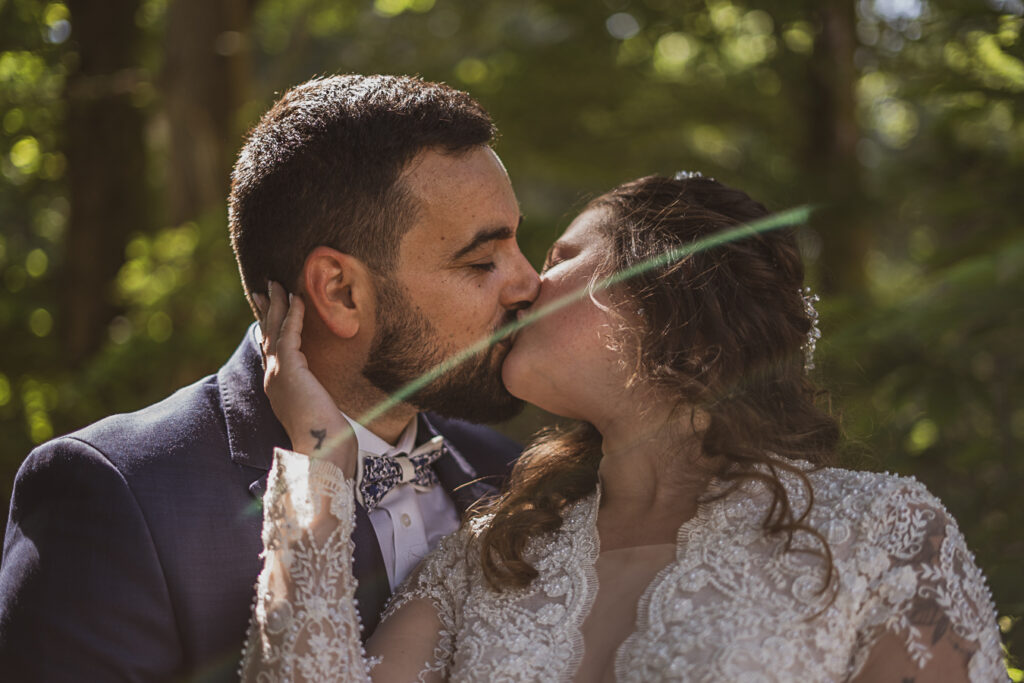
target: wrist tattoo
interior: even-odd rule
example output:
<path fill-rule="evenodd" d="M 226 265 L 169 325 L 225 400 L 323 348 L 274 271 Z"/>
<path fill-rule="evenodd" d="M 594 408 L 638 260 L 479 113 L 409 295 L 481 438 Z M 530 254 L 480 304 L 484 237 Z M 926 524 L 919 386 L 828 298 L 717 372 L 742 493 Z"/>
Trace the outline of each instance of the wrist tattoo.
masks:
<path fill-rule="evenodd" d="M 315 451 L 320 449 L 327 434 L 327 429 L 315 429 L 310 431 L 312 436 L 318 440 L 314 448 Z"/>

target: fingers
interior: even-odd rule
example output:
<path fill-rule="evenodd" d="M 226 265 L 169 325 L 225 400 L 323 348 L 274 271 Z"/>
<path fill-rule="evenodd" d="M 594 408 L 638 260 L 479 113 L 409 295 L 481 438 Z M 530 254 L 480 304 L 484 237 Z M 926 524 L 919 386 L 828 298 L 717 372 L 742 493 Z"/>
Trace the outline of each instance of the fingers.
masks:
<path fill-rule="evenodd" d="M 288 303 L 284 288 L 279 284 L 272 281 L 268 283 L 269 305 L 262 325 L 265 339 L 265 354 L 269 356 L 276 354 L 283 321 L 288 309 Z"/>
<path fill-rule="evenodd" d="M 281 327 L 278 343 L 279 352 L 298 351 L 301 345 L 301 336 L 304 314 L 304 303 L 301 296 L 288 295 L 289 306 Z"/>
<path fill-rule="evenodd" d="M 250 300 L 257 315 L 259 348 L 264 365 L 266 364 L 266 333 L 265 320 L 269 305 L 269 301 L 267 296 L 263 294 L 252 292 L 250 295 Z"/>
<path fill-rule="evenodd" d="M 253 292 L 250 296 L 251 301 L 256 311 L 258 323 L 259 323 L 262 330 L 268 310 L 269 302 L 267 295 L 260 293 Z"/>

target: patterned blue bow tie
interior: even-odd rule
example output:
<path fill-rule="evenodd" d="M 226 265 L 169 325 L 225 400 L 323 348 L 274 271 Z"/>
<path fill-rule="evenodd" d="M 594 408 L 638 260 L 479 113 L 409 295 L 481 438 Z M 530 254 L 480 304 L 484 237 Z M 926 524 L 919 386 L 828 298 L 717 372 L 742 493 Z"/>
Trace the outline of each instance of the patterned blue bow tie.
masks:
<path fill-rule="evenodd" d="M 406 483 L 425 488 L 435 485 L 439 482 L 437 475 L 431 467 L 447 450 L 442 436 L 437 436 L 415 449 L 408 455 L 401 453 L 389 456 L 364 453 L 359 465 L 359 476 L 356 497 L 368 512 L 375 509 L 383 497 L 397 485 Z"/>

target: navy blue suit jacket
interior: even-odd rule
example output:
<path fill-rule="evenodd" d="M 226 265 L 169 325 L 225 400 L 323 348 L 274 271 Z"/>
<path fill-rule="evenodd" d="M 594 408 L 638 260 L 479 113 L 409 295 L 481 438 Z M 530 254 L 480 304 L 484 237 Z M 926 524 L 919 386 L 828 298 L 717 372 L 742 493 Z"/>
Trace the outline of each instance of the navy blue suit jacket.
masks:
<path fill-rule="evenodd" d="M 290 444 L 262 389 L 262 366 L 252 327 L 239 347 L 220 371 L 137 413 L 113 416 L 36 448 L 24 462 L 15 481 L 0 573 L 0 679 L 14 681 L 92 681 L 229 680 L 234 679 L 260 568 L 260 503 L 274 447 Z M 462 460 L 448 455 L 435 465 L 442 483 L 460 510 L 488 489 L 476 479 L 501 483 L 520 446 L 491 430 L 465 423 L 420 415 L 420 440 L 441 432 Z M 359 583 L 357 598 L 367 636 L 372 631 L 390 591 L 379 546 L 365 510 L 357 508 L 354 569 Z"/>

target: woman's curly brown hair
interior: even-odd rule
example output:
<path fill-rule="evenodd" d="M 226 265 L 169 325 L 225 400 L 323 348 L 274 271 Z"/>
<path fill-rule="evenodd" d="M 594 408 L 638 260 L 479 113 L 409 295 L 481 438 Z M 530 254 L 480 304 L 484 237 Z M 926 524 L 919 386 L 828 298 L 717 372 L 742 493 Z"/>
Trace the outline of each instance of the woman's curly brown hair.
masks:
<path fill-rule="evenodd" d="M 825 537 L 805 523 L 814 496 L 800 459 L 821 466 L 830 460 L 839 439 L 838 423 L 817 405 L 822 394 L 807 377 L 803 348 L 812 325 L 802 299 L 804 269 L 793 231 L 783 228 L 751 235 L 639 274 L 616 287 L 617 310 L 637 311 L 643 327 L 630 329 L 624 357 L 635 363 L 631 381 L 657 388 L 660 396 L 677 397 L 678 405 L 700 408 L 710 419 L 703 435 L 702 452 L 709 462 L 720 462 L 716 475 L 729 484 L 722 497 L 746 481 L 760 481 L 772 497 L 762 526 L 767 534 L 781 534 L 789 551 L 796 531 L 806 532 L 818 542 L 811 551 L 823 557 L 828 578 L 823 590 L 833 583 L 833 560 Z M 560 528 L 563 508 L 595 491 L 601 457 L 601 436 L 592 425 L 583 424 L 540 434 L 518 462 L 502 494 L 473 511 L 476 516 L 494 515 L 481 535 L 481 563 L 487 580 L 496 589 L 527 586 L 538 574 L 523 556 L 530 538 Z M 669 178 L 650 176 L 623 184 L 587 205 L 608 211 L 601 227 L 610 245 L 609 270 L 620 271 L 708 236 L 768 216 L 767 209 L 744 193 L 705 177 Z M 808 505 L 795 510 L 779 475 L 782 471 L 791 472 L 806 490 Z"/>

